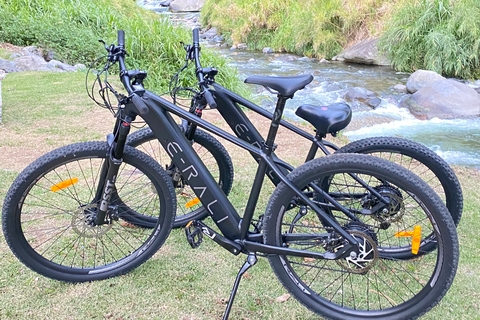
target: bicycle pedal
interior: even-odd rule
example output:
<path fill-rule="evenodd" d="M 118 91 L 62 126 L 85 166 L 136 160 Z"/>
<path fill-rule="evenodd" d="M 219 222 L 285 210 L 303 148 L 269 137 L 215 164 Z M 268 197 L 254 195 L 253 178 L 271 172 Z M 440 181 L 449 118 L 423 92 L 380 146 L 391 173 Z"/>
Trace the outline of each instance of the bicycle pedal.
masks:
<path fill-rule="evenodd" d="M 185 232 L 187 240 L 191 247 L 194 249 L 199 247 L 203 240 L 203 235 L 201 227 L 199 227 L 195 221 L 190 221 L 187 225 L 185 229 Z"/>

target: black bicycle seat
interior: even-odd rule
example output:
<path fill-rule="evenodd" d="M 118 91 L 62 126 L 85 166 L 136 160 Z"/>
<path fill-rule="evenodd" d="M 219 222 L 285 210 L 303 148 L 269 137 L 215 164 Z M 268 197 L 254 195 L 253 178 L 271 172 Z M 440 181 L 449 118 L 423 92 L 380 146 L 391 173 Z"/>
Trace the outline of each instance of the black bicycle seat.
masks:
<path fill-rule="evenodd" d="M 352 116 L 351 108 L 345 103 L 335 103 L 331 105 L 325 106 L 302 105 L 295 111 L 296 115 L 312 124 L 317 131 L 317 133 L 325 135 L 329 133 L 333 134 L 345 128 L 350 123 Z"/>
<path fill-rule="evenodd" d="M 302 76 L 282 77 L 256 76 L 251 76 L 246 78 L 244 82 L 248 84 L 255 84 L 262 85 L 266 87 L 270 88 L 278 92 L 282 96 L 288 97 L 292 97 L 296 91 L 303 88 L 313 80 L 313 75 L 300 75 Z"/>

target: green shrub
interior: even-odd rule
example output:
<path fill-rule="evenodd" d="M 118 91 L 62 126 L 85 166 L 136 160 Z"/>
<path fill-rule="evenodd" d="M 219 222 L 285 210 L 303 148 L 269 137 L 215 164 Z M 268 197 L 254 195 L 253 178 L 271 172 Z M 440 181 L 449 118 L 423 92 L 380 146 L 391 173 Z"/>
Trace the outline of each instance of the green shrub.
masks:
<path fill-rule="evenodd" d="M 354 40 L 360 35 L 366 37 L 377 33 L 377 22 L 382 20 L 388 10 L 383 10 L 386 0 L 361 0 L 353 1 L 331 0 L 271 0 L 267 1 L 249 0 L 206 0 L 201 17 L 203 23 L 215 27 L 221 32 L 227 35 L 232 43 L 247 42 L 251 49 L 261 49 L 267 46 L 271 47 L 277 51 L 285 51 L 312 56 L 330 58 L 339 53 L 345 45 Z"/>
<path fill-rule="evenodd" d="M 480 76 L 479 66 L 480 24 L 480 2 L 476 0 L 459 0 L 455 1 L 441 0 L 410 0 L 398 9 L 380 42 L 380 48 L 387 53 L 395 68 L 401 71 L 410 72 L 420 69 L 428 69 L 449 77 L 464 78 L 474 78 Z"/>
<path fill-rule="evenodd" d="M 171 78 L 184 63 L 185 52 L 180 42 L 191 43 L 191 33 L 181 28 L 173 28 L 168 22 L 160 20 L 158 15 L 138 7 L 133 0 L 125 0 L 2 0 L 0 4 L 0 42 L 8 42 L 19 46 L 35 45 L 55 52 L 57 59 L 70 63 L 83 63 L 87 64 L 105 53 L 104 47 L 96 40 L 103 39 L 109 44 L 116 41 L 116 32 L 119 28 L 126 31 L 126 47 L 131 56 L 127 60 L 127 67 L 147 70 L 149 74 L 146 85 L 150 90 L 166 91 Z M 236 71 L 227 66 L 224 59 L 204 50 L 201 63 L 206 66 L 215 66 L 220 70 L 218 81 L 227 87 L 241 92 L 245 90 L 243 85 L 237 78 Z M 196 82 L 193 70 L 189 71 L 183 79 L 183 84 L 193 86 Z"/>

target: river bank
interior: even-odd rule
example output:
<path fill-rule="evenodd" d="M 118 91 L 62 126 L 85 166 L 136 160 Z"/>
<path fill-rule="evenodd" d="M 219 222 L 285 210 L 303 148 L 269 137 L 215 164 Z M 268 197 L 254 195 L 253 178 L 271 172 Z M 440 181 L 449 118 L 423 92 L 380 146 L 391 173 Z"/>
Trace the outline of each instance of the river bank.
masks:
<path fill-rule="evenodd" d="M 257 50 L 233 49 L 220 38 L 215 30 L 204 32 L 202 46 L 210 48 L 217 54 L 229 58 L 229 64 L 238 70 L 241 79 L 254 75 L 287 76 L 309 73 L 314 75 L 314 81 L 303 90 L 299 91 L 286 105 L 285 117 L 298 121 L 293 112 L 302 104 L 325 105 L 337 102 L 348 102 L 353 111 L 353 120 L 343 133 L 350 141 L 375 136 L 399 136 L 422 143 L 444 158 L 448 163 L 480 169 L 480 118 L 458 119 L 445 119 L 433 118 L 429 120 L 418 120 L 401 104 L 408 94 L 396 88 L 397 84 L 406 87 L 410 74 L 398 72 L 388 67 L 344 63 L 339 61 L 323 61 L 287 53 L 267 53 Z M 172 14 L 168 10 L 156 8 L 155 11 L 179 24 L 185 25 L 189 28 L 200 26 L 199 13 Z M 265 109 L 272 110 L 274 105 L 274 97 L 261 87 L 251 86 L 251 90 Z M 346 99 L 350 92 L 356 88 L 361 88 L 370 93 L 372 99 Z M 470 86 L 477 87 L 478 83 L 471 82 Z"/>

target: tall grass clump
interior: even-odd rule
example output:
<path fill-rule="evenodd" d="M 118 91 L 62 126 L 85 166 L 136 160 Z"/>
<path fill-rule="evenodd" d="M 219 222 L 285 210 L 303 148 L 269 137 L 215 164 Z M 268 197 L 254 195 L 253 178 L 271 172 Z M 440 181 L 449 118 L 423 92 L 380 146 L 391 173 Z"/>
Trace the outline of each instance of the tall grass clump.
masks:
<path fill-rule="evenodd" d="M 395 68 L 400 71 L 411 72 L 420 69 L 428 69 L 447 76 L 468 79 L 480 77 L 480 1 L 476 0 L 409 0 L 395 13 L 380 42 L 380 48 L 387 53 Z"/>
<path fill-rule="evenodd" d="M 130 55 L 127 59 L 127 67 L 148 70 L 147 87 L 152 90 L 163 91 L 167 89 L 171 78 L 184 63 L 185 52 L 180 42 L 191 43 L 191 33 L 184 29 L 172 27 L 167 21 L 160 20 L 158 15 L 136 6 L 135 1 L 129 0 L 2 0 L 0 4 L 0 42 L 8 42 L 20 46 L 35 45 L 47 50 L 54 50 L 56 59 L 69 63 L 88 63 L 107 53 L 97 40 L 102 39 L 109 44 L 116 41 L 116 30 L 125 29 L 127 50 Z M 220 71 L 218 78 L 222 84 L 232 89 L 242 88 L 242 83 L 237 79 L 236 71 L 226 65 L 225 59 L 216 56 L 206 50 L 202 56 L 202 61 L 205 66 L 216 66 Z M 196 83 L 194 73 L 191 69 L 185 76 L 183 84 L 192 86 Z"/>
<path fill-rule="evenodd" d="M 277 51 L 286 51 L 310 56 L 330 58 L 338 53 L 350 42 L 376 34 L 382 29 L 382 22 L 390 10 L 392 1 L 378 0 L 362 0 L 354 1 L 332 0 L 271 0 L 267 1 L 251 0 L 206 0 L 201 17 L 203 24 L 210 25 L 227 35 L 233 44 L 246 42 L 251 49 L 261 49 L 268 46 Z"/>

